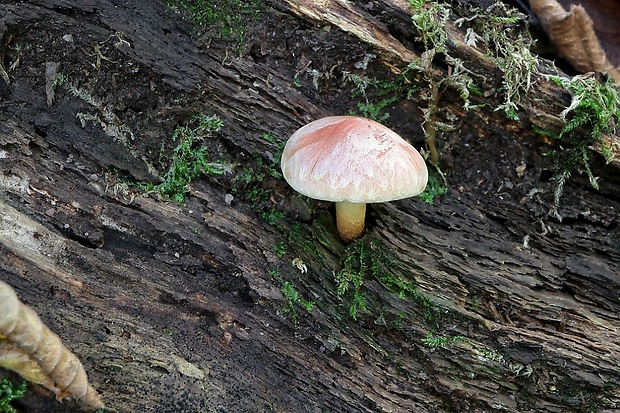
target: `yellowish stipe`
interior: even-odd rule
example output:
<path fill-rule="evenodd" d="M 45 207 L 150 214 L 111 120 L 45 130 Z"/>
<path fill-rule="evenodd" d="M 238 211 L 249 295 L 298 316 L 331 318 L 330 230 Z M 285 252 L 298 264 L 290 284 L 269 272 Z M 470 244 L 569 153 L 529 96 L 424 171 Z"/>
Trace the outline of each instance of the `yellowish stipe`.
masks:
<path fill-rule="evenodd" d="M 338 230 L 341 237 L 345 242 L 350 242 L 360 237 L 364 231 L 365 223 L 366 203 L 352 203 L 344 201 L 336 203 L 336 221 Z"/>

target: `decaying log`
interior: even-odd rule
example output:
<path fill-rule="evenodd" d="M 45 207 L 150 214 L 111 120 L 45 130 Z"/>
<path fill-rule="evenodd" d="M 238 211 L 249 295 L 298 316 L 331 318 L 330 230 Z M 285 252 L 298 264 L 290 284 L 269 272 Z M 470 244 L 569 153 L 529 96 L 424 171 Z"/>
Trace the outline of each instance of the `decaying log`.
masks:
<path fill-rule="evenodd" d="M 1 85 L 0 140 L 0 277 L 66 341 L 84 364 L 92 384 L 101 392 L 107 411 L 364 412 L 509 412 L 610 411 L 620 408 L 619 233 L 620 185 L 615 168 L 595 156 L 592 167 L 601 191 L 591 190 L 585 177 L 575 173 L 564 187 L 559 221 L 548 215 L 556 186 L 550 152 L 558 147 L 533 132 L 531 123 L 563 124 L 559 116 L 571 97 L 554 84 L 541 78 L 521 101 L 519 122 L 506 119 L 492 94 L 479 100 L 489 105 L 465 113 L 458 98 L 445 91 L 441 101 L 455 114 L 455 131 L 441 133 L 442 165 L 450 188 L 430 206 L 417 198 L 370 206 L 367 234 L 361 242 L 346 247 L 337 237 L 329 204 L 298 198 L 282 180 L 266 171 L 280 144 L 301 125 L 319 117 L 357 109 L 351 86 L 339 78 L 345 71 L 383 79 L 425 51 L 412 26 L 406 1 L 387 0 L 374 2 L 306 1 L 268 2 L 258 20 L 250 24 L 240 53 L 234 42 L 209 32 L 199 33 L 159 2 L 40 0 L 24 3 L 1 2 L 0 38 L 9 83 Z M 155 182 L 164 175 L 175 129 L 197 111 L 217 115 L 225 122 L 219 136 L 205 143 L 215 158 L 234 165 L 229 175 L 205 175 L 191 183 L 192 190 L 183 206 L 129 185 L 136 182 Z M 424 99 L 395 101 L 386 124 L 419 148 L 424 143 L 421 125 Z M 500 86 L 502 77 L 482 51 L 464 44 L 463 28 L 449 24 L 456 54 Z M 367 308 L 350 317 L 352 294 L 338 295 L 335 277 L 347 266 L 366 275 L 360 290 Z M 54 61 L 69 83 L 56 87 L 52 107 L 47 106 L 45 63 Z M 297 322 L 293 321 L 283 288 L 285 281 L 314 306 L 309 313 L 296 303 Z M 66 411 L 68 405 L 40 404 L 45 396 L 32 394 L 23 402 L 27 411 Z M 111 118 L 121 137 L 105 133 Z M 257 202 L 249 191 L 259 190 L 268 195 Z M 310 68 L 324 76 L 312 79 Z M 254 172 L 250 184 L 241 179 Z"/>

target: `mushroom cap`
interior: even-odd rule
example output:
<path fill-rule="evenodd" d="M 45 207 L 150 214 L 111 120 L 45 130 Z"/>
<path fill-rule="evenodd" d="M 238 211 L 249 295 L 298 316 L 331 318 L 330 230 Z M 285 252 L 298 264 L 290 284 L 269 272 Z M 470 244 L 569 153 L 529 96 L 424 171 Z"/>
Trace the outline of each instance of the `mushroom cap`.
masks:
<path fill-rule="evenodd" d="M 422 192 L 426 186 L 428 178 L 428 171 L 424 160 L 417 150 L 392 130 L 372 120 L 353 116 L 333 116 L 314 121 L 299 129 L 289 138 L 282 153 L 281 166 L 284 177 L 291 187 L 298 192 L 311 198 L 335 202 L 368 203 L 385 202 L 415 196 Z"/>

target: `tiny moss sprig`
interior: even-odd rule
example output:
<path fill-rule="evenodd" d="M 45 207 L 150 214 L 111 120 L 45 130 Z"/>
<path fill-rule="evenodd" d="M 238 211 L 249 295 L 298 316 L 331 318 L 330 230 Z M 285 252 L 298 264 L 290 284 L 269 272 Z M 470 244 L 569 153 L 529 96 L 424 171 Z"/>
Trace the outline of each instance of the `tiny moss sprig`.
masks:
<path fill-rule="evenodd" d="M 551 80 L 564 87 L 572 96 L 571 104 L 560 114 L 563 119 L 567 119 L 567 123 L 557 138 L 568 143 L 577 144 L 582 147 L 587 147 L 591 145 L 598 145 L 607 162 L 610 163 L 614 158 L 615 152 L 610 143 L 603 138 L 603 134 L 615 134 L 618 130 L 617 123 L 620 118 L 620 91 L 611 78 L 597 79 L 593 73 L 578 75 L 570 79 L 552 76 Z M 590 136 L 585 139 L 574 132 L 583 127 L 590 129 Z M 596 184 L 591 180 L 592 185 L 597 188 Z"/>
<path fill-rule="evenodd" d="M 274 178 L 281 179 L 283 178 L 280 168 L 280 163 L 282 154 L 286 141 L 278 141 L 270 132 L 262 133 L 262 138 L 266 141 L 270 143 L 275 146 L 275 154 L 270 152 L 267 154 L 272 163 L 268 167 L 269 175 Z"/>
<path fill-rule="evenodd" d="M 385 110 L 391 105 L 396 102 L 402 97 L 403 88 L 402 77 L 394 81 L 378 80 L 367 76 L 355 74 L 350 72 L 344 71 L 342 74 L 343 86 L 350 82 L 353 84 L 352 97 L 362 96 L 366 102 L 357 103 L 357 110 L 352 110 L 348 113 L 353 116 L 362 116 L 376 121 L 383 124 L 391 115 Z M 370 87 L 375 91 L 378 101 L 371 101 L 366 93 Z"/>
<path fill-rule="evenodd" d="M 448 186 L 446 178 L 444 174 L 438 166 L 434 164 L 434 168 L 430 168 L 429 171 L 428 183 L 425 189 L 419 196 L 424 202 L 430 205 L 434 205 L 435 200 L 440 197 L 446 194 L 448 190 Z"/>
<path fill-rule="evenodd" d="M 282 288 L 282 293 L 287 302 L 287 304 L 282 311 L 290 315 L 294 323 L 298 322 L 297 306 L 301 307 L 307 312 L 305 313 L 311 314 L 315 304 L 314 302 L 302 299 L 299 293 L 294 286 L 290 281 L 284 281 Z"/>
<path fill-rule="evenodd" d="M 27 390 L 27 381 L 22 381 L 19 385 L 15 386 L 8 378 L 4 378 L 0 383 L 0 413 L 17 413 L 17 411 L 11 404 L 12 401 L 23 397 Z"/>
<path fill-rule="evenodd" d="M 436 336 L 429 332 L 425 337 L 421 339 L 422 343 L 431 348 L 434 349 L 446 347 L 449 343 L 460 342 L 468 343 L 471 341 L 467 338 L 459 335 L 455 336 Z"/>
<path fill-rule="evenodd" d="M 203 30 L 211 30 L 216 34 L 226 38 L 234 39 L 239 44 L 243 42 L 244 38 L 249 22 L 256 20 L 261 13 L 264 7 L 262 0 L 166 0 L 165 3 L 172 11 L 185 13 L 198 29 Z"/>
<path fill-rule="evenodd" d="M 366 300 L 366 290 L 363 285 L 366 280 L 374 279 L 381 283 L 387 290 L 398 294 L 399 298 L 412 301 L 422 309 L 424 320 L 432 329 L 438 328 L 442 315 L 442 310 L 435 305 L 431 299 L 418 291 L 414 283 L 394 273 L 390 268 L 391 259 L 380 243 L 375 240 L 360 239 L 349 245 L 342 260 L 342 268 L 335 276 L 337 296 L 348 301 L 349 316 L 355 321 L 362 314 L 368 311 Z"/>
<path fill-rule="evenodd" d="M 282 310 L 282 312 L 289 315 L 294 323 L 297 324 L 299 320 L 297 309 L 300 306 L 307 314 L 311 314 L 316 303 L 312 301 L 303 299 L 301 295 L 297 290 L 293 283 L 284 279 L 279 268 L 277 267 L 269 271 L 269 275 L 281 283 L 281 291 L 283 296 L 286 301 L 286 305 Z"/>
<path fill-rule="evenodd" d="M 419 39 L 424 43 L 426 49 L 434 49 L 438 53 L 445 53 L 447 49 L 448 35 L 445 29 L 450 16 L 450 8 L 442 3 L 425 0 L 409 0 L 409 6 L 413 13 L 412 18 L 412 22 L 414 26 L 418 31 L 420 35 Z"/>
<path fill-rule="evenodd" d="M 336 289 L 338 297 L 348 296 L 350 300 L 349 305 L 349 314 L 353 321 L 357 319 L 358 314 L 366 311 L 366 307 L 365 292 L 363 288 L 363 284 L 368 272 L 367 251 L 367 246 L 363 240 L 358 240 L 353 243 L 347 248 L 345 257 L 343 260 L 342 269 L 335 275 Z"/>
<path fill-rule="evenodd" d="M 192 117 L 188 123 L 175 129 L 172 139 L 179 144 L 173 149 L 172 158 L 169 168 L 163 178 L 163 182 L 156 185 L 147 185 L 146 189 L 150 189 L 178 202 L 181 206 L 184 202 L 186 195 L 190 190 L 189 183 L 202 174 L 212 174 L 219 175 L 232 172 L 232 165 L 220 162 L 211 162 L 208 158 L 208 148 L 203 145 L 204 141 L 218 133 L 224 123 L 216 116 L 199 114 Z"/>
<path fill-rule="evenodd" d="M 278 258 L 283 258 L 286 254 L 287 250 L 287 246 L 286 245 L 283 241 L 280 241 L 273 246 L 275 252 Z"/>

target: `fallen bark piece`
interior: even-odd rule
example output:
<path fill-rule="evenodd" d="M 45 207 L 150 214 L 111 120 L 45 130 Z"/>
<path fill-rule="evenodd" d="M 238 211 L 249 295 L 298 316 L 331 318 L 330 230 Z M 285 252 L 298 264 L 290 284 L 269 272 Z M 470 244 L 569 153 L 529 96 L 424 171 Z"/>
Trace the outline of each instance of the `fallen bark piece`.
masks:
<path fill-rule="evenodd" d="M 80 400 L 85 406 L 100 410 L 103 406 L 100 396 L 88 382 L 86 373 L 79 359 L 63 345 L 60 338 L 46 326 L 32 309 L 20 302 L 14 290 L 6 282 L 0 281 L 0 367 L 15 371 L 27 380 L 41 385 L 53 392 L 59 401 L 68 396 Z"/>

